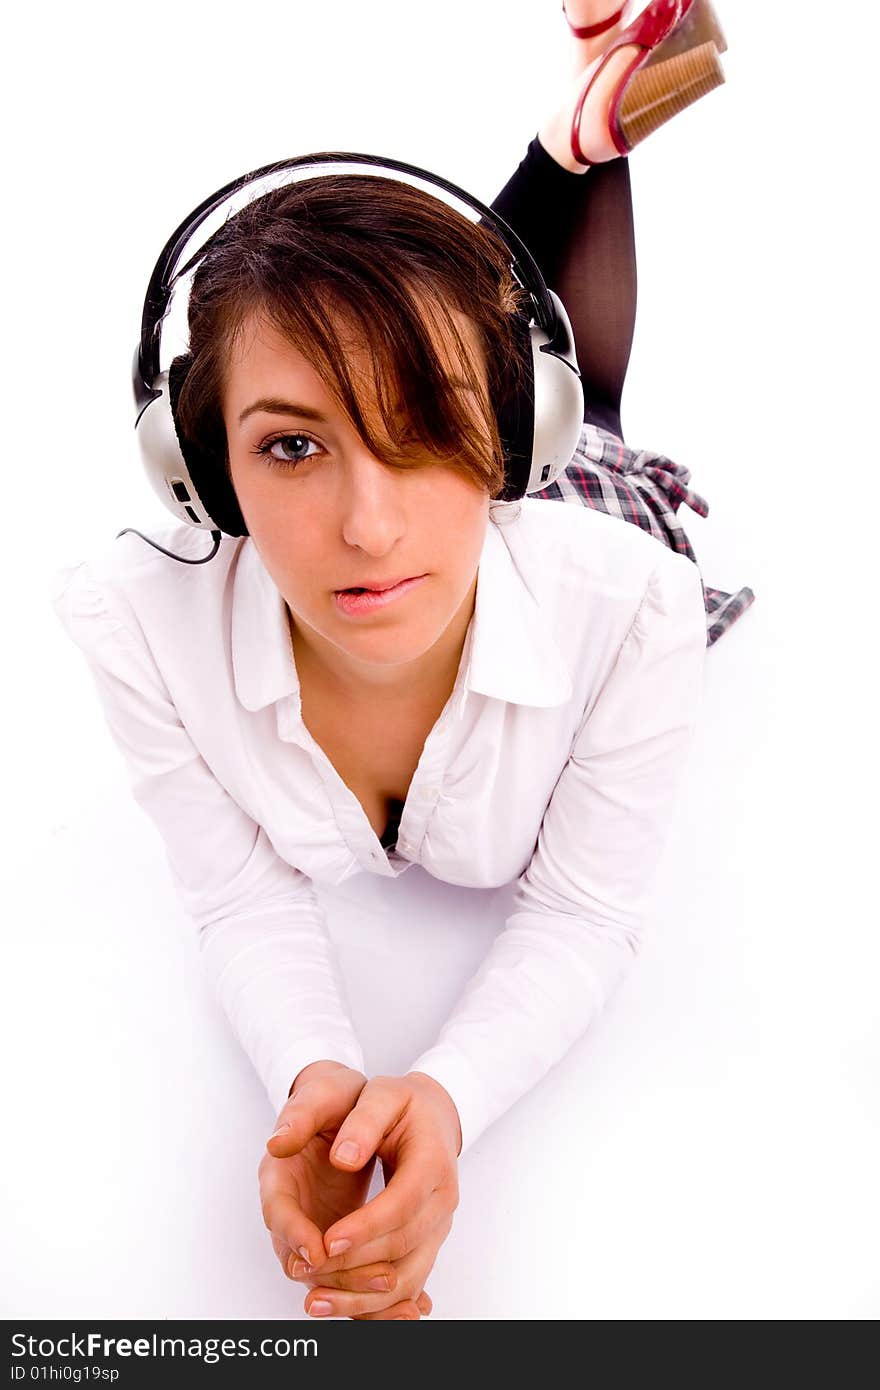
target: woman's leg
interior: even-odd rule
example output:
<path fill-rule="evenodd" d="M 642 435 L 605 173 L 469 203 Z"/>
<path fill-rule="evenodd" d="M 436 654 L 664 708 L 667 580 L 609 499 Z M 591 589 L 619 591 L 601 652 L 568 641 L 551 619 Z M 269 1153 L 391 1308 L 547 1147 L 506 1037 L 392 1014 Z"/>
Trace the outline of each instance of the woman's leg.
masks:
<path fill-rule="evenodd" d="M 571 319 L 584 394 L 584 419 L 623 438 L 620 415 L 621 397 L 632 344 L 636 311 L 637 281 L 629 160 L 620 157 L 591 167 L 584 173 L 574 173 L 562 167 L 544 148 L 536 134 L 522 161 L 491 205 L 525 242 L 549 287 L 559 295 Z"/>

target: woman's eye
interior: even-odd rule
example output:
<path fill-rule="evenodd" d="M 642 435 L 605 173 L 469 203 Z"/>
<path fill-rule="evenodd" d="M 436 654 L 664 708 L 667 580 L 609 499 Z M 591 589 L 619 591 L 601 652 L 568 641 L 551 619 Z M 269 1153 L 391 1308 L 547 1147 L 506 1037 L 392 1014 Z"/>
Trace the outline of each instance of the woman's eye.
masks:
<path fill-rule="evenodd" d="M 318 443 L 306 434 L 296 433 L 277 437 L 268 441 L 259 448 L 257 452 L 271 461 L 276 465 L 292 467 L 310 457 L 315 455 L 302 452 L 309 444 L 319 448 Z"/>

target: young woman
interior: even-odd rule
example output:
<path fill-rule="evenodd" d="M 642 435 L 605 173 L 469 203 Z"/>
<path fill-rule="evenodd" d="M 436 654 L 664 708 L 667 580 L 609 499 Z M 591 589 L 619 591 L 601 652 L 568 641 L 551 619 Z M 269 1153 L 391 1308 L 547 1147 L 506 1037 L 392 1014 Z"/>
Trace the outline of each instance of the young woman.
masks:
<path fill-rule="evenodd" d="M 584 430 L 570 467 L 545 493 L 499 505 L 505 477 L 497 411 L 523 370 L 522 296 L 498 236 L 420 190 L 393 179 L 338 174 L 300 181 L 254 199 L 213 237 L 189 291 L 190 350 L 171 369 L 177 434 L 224 469 L 248 532 L 230 530 L 211 565 L 173 565 L 131 539 L 64 574 L 55 607 L 88 660 L 139 802 L 154 818 L 221 1002 L 280 1113 L 259 1170 L 263 1214 L 284 1273 L 309 1285 L 308 1313 L 374 1319 L 417 1318 L 432 1308 L 424 1284 L 453 1221 L 460 1154 L 566 1052 L 613 990 L 632 958 L 698 705 L 704 653 L 754 597 L 706 589 L 676 513 L 681 500 L 706 513 L 678 464 L 624 445 L 618 411 L 634 326 L 636 274 L 627 151 L 654 125 L 717 83 L 721 30 L 704 0 L 655 0 L 635 22 L 595 0 L 567 0 L 577 71 L 570 90 L 492 206 L 522 237 L 571 316 L 584 393 Z M 415 862 L 447 881 L 487 888 L 518 880 L 516 908 L 441 1034 L 405 1075 L 367 1078 L 311 881 L 335 883 L 360 870 L 396 877 Z M 181 525 L 170 535 L 171 549 L 196 554 L 203 537 Z M 365 1202 L 377 1156 L 387 1185 Z"/>

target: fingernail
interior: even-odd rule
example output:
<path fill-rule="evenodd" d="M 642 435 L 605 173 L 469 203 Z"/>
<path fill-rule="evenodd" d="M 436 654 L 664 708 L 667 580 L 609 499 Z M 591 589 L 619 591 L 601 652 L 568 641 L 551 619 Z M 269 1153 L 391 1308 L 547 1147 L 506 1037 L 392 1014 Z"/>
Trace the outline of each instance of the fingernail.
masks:
<path fill-rule="evenodd" d="M 317 1300 L 312 1302 L 308 1310 L 310 1316 L 325 1316 L 333 1312 L 333 1308 L 330 1302 L 323 1300 Z"/>
<path fill-rule="evenodd" d="M 303 1245 L 297 1248 L 298 1252 L 303 1258 L 307 1263 L 309 1259 L 309 1253 L 307 1248 Z"/>
<path fill-rule="evenodd" d="M 292 1278 L 297 1279 L 303 1277 L 311 1272 L 312 1267 L 307 1261 L 298 1259 L 294 1261 L 292 1273 Z"/>
<path fill-rule="evenodd" d="M 338 1239 L 330 1243 L 329 1250 L 330 1257 L 334 1257 L 342 1254 L 346 1251 L 351 1248 L 352 1244 L 351 1240 L 345 1239 Z"/>
<path fill-rule="evenodd" d="M 284 1123 L 278 1127 L 274 1133 L 270 1137 L 271 1140 L 290 1130 L 291 1127 L 289 1123 Z"/>
<path fill-rule="evenodd" d="M 347 1140 L 342 1142 L 335 1151 L 334 1157 L 345 1162 L 356 1162 L 359 1157 L 359 1146 L 353 1141 Z"/>
<path fill-rule="evenodd" d="M 369 1281 L 367 1287 L 372 1290 L 383 1291 L 388 1291 L 391 1287 L 387 1276 L 377 1276 Z"/>

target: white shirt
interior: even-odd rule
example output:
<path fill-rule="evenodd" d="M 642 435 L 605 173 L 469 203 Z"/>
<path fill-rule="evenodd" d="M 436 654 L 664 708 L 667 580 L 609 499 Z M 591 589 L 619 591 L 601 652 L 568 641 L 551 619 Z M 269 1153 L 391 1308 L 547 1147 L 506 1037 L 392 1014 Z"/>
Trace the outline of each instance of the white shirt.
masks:
<path fill-rule="evenodd" d="M 397 846 L 386 853 L 359 803 L 302 722 L 297 675 L 283 601 L 250 537 L 222 537 L 218 554 L 206 565 L 182 565 L 127 533 L 91 559 L 55 572 L 51 601 L 71 638 L 85 653 L 111 733 L 125 759 L 134 797 L 159 829 L 182 904 L 192 920 L 217 997 L 278 1111 L 302 1066 L 330 1057 L 364 1071 L 364 1058 L 350 1021 L 341 976 L 312 882 L 335 884 L 361 871 L 395 878 L 416 862 L 440 880 L 488 889 L 517 881 L 512 911 L 436 1041 L 409 1066 L 440 1081 L 458 1107 L 464 1153 L 487 1126 L 540 1080 L 587 1028 L 624 975 L 640 945 L 652 884 L 701 702 L 707 623 L 699 567 L 636 526 L 585 505 L 528 498 L 489 520 L 479 566 L 476 601 L 453 691 L 426 742 L 401 815 Z M 205 553 L 209 536 L 180 523 L 153 535 L 166 548 L 193 558 Z"/>

